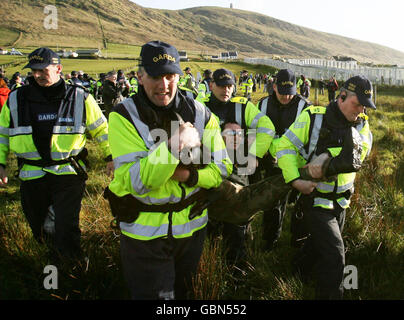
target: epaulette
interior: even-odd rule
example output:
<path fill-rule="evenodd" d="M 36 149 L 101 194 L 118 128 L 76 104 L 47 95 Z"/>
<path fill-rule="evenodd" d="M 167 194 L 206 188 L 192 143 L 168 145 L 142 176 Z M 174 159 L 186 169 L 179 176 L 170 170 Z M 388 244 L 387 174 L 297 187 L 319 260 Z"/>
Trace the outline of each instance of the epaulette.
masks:
<path fill-rule="evenodd" d="M 363 119 L 364 121 L 368 121 L 368 115 L 367 115 L 364 113 L 360 113 L 358 117 Z"/>
<path fill-rule="evenodd" d="M 304 110 L 307 110 L 311 112 L 309 113 L 316 114 L 325 114 L 326 112 L 326 107 L 320 106 L 316 106 L 312 105 L 308 107 Z"/>
<path fill-rule="evenodd" d="M 239 97 L 234 97 L 230 99 L 230 102 L 240 103 L 243 104 L 247 104 L 249 102 L 247 98 L 238 96 Z"/>

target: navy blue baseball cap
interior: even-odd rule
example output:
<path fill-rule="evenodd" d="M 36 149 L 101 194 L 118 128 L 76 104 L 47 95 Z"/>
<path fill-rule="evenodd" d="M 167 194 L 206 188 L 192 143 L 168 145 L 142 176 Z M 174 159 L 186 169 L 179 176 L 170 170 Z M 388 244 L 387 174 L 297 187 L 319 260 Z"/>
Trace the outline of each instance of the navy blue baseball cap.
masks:
<path fill-rule="evenodd" d="M 376 107 L 372 99 L 373 91 L 372 83 L 365 77 L 361 75 L 360 75 L 349 78 L 344 84 L 343 87 L 348 90 L 353 92 L 356 94 L 361 105 L 374 109 L 376 109 Z"/>
<path fill-rule="evenodd" d="M 183 75 L 179 62 L 180 62 L 180 57 L 177 49 L 173 46 L 167 43 L 160 41 L 152 41 L 143 45 L 141 49 L 139 66 L 142 66 L 146 71 L 148 75 L 153 76 L 159 76 L 165 74 L 176 74 Z"/>
<path fill-rule="evenodd" d="M 287 69 L 281 69 L 276 75 L 276 82 L 278 93 L 281 95 L 295 95 L 296 93 L 296 78 L 294 74 L 291 70 Z"/>
<path fill-rule="evenodd" d="M 221 86 L 231 85 L 235 85 L 233 73 L 229 70 L 225 69 L 221 68 L 223 69 L 218 69 L 214 71 L 213 76 L 213 80 L 216 85 Z"/>
<path fill-rule="evenodd" d="M 42 47 L 35 50 L 29 54 L 28 58 L 29 62 L 23 69 L 27 68 L 36 69 L 43 69 L 52 64 L 60 64 L 61 62 L 60 58 L 55 52 L 50 49 L 46 47 Z"/>

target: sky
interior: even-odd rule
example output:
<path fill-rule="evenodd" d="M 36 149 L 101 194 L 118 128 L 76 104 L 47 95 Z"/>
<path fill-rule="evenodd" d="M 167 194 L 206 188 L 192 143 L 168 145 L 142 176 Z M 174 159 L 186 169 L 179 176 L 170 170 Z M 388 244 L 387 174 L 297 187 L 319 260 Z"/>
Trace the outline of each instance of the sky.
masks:
<path fill-rule="evenodd" d="M 175 10 L 201 6 L 215 6 L 229 8 L 232 2 L 233 8 L 257 12 L 271 17 L 316 30 L 383 45 L 404 52 L 404 27 L 403 23 L 404 1 L 400 0 L 330 0 L 276 0 L 205 0 L 130 0 L 144 7 Z"/>

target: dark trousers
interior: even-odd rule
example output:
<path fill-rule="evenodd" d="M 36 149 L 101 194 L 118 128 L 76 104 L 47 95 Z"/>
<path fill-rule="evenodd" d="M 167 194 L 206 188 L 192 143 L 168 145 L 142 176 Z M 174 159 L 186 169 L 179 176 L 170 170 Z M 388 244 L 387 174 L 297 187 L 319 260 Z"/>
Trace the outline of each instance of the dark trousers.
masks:
<path fill-rule="evenodd" d="M 192 278 L 196 273 L 200 258 L 202 253 L 204 241 L 206 234 L 206 227 L 196 232 L 190 237 L 181 239 L 167 238 L 161 238 L 147 241 L 137 240 L 121 234 L 120 242 L 121 248 L 121 256 L 123 271 L 127 284 L 131 292 L 132 299 L 137 300 L 156 300 L 187 299 L 192 298 Z"/>
<path fill-rule="evenodd" d="M 342 299 L 343 293 L 343 280 L 345 261 L 345 256 L 344 245 L 341 233 L 342 233 L 345 220 L 345 210 L 343 210 L 334 202 L 335 209 L 331 210 L 311 207 L 312 200 L 309 199 L 305 201 L 304 212 L 307 218 L 307 222 L 310 234 L 298 256 L 296 262 L 304 277 L 309 276 L 313 272 L 317 283 L 316 292 L 316 298 L 321 299 Z"/>
<path fill-rule="evenodd" d="M 48 211 L 48 207 L 52 204 L 55 214 L 55 233 L 52 239 L 54 244 L 53 248 L 61 255 L 70 258 L 79 257 L 81 253 L 80 241 L 81 233 L 79 226 L 79 215 L 86 182 L 80 177 L 76 175 L 65 175 L 59 176 L 47 173 L 44 177 L 28 181 L 22 181 L 20 187 L 22 208 L 25 215 L 32 230 L 34 238 L 41 242 L 44 240 L 43 224 Z"/>
<path fill-rule="evenodd" d="M 279 201 L 277 206 L 273 209 L 268 211 L 264 211 L 263 218 L 263 239 L 267 241 L 267 246 L 272 247 L 276 243 L 279 238 L 281 234 L 283 222 L 285 216 L 286 210 L 286 204 L 287 202 L 285 198 Z"/>
<path fill-rule="evenodd" d="M 212 238 L 222 236 L 223 242 L 223 247 L 227 264 L 232 265 L 241 265 L 246 257 L 246 249 L 247 225 L 237 225 L 230 223 L 225 222 L 217 221 L 213 219 L 209 219 L 207 230 L 208 236 Z"/>
<path fill-rule="evenodd" d="M 335 100 L 335 98 L 336 92 L 332 90 L 328 90 L 328 98 L 329 102 L 331 102 Z"/>

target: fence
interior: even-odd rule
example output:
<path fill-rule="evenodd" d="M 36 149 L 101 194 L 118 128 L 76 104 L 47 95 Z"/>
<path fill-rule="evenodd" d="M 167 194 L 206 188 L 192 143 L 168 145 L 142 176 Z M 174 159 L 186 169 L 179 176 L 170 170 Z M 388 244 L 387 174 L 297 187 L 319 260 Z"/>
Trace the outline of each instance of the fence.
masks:
<path fill-rule="evenodd" d="M 290 69 L 297 75 L 303 74 L 308 78 L 317 80 L 324 79 L 329 79 L 332 75 L 338 80 L 345 81 L 351 77 L 359 74 L 365 76 L 374 83 L 379 84 L 397 85 L 401 86 L 404 85 L 404 68 L 402 67 L 380 68 L 361 66 L 355 64 L 345 65 L 338 61 L 331 61 L 335 63 L 328 63 L 325 65 L 314 65 L 296 64 L 268 58 L 245 58 L 244 62 L 251 64 L 260 64 L 272 66 L 279 69 Z M 341 67 L 347 67 L 350 69 L 345 69 Z"/>

